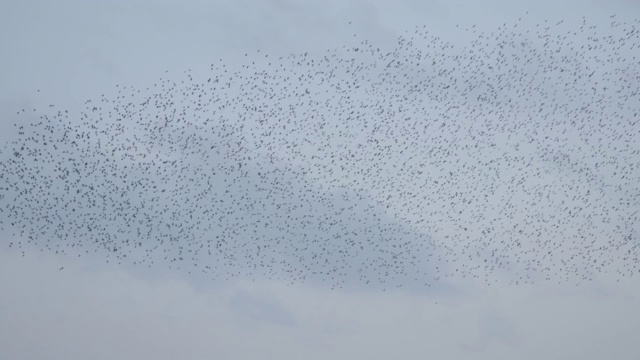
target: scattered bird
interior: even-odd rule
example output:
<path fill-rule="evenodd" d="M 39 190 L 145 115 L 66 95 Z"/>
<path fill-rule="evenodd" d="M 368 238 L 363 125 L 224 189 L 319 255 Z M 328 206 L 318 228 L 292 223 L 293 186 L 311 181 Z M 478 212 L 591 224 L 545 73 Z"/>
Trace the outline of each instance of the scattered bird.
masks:
<path fill-rule="evenodd" d="M 399 37 L 395 48 L 383 49 L 368 41 L 315 54 L 308 52 L 273 58 L 246 56 L 247 61 L 237 68 L 218 60 L 204 76 L 188 69 L 179 77 L 168 76 L 143 89 L 117 85 L 117 94 L 86 100 L 84 111 L 58 110 L 51 105 L 35 123 L 20 126 L 17 139 L 5 145 L 0 163 L 0 224 L 14 231 L 10 247 L 78 255 L 98 254 L 109 261 L 147 266 L 166 266 L 219 279 L 239 277 L 272 278 L 334 286 L 403 287 L 430 287 L 451 278 L 476 278 L 490 285 L 503 278 L 515 285 L 537 281 L 587 281 L 602 271 L 629 277 L 638 273 L 638 211 L 640 207 L 640 117 L 637 23 L 612 22 L 609 30 L 583 22 L 573 29 L 567 24 L 502 24 L 490 33 L 473 26 L 467 29 L 475 38 L 463 47 L 445 41 L 421 26 Z"/>

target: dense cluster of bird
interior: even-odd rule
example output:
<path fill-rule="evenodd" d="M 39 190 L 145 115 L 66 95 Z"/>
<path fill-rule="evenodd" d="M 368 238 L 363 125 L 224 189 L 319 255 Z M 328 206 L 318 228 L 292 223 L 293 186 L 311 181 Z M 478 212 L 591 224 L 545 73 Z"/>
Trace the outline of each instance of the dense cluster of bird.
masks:
<path fill-rule="evenodd" d="M 607 29 L 583 21 L 579 27 L 546 23 L 527 26 L 521 20 L 487 33 L 468 29 L 475 39 L 465 46 L 454 46 L 420 26 L 400 37 L 394 49 L 381 49 L 369 41 L 339 49 L 274 57 L 258 52 L 236 69 L 216 60 L 207 76 L 187 70 L 178 78 L 164 79 L 143 90 L 119 85 L 117 96 L 89 100 L 82 112 L 50 109 L 35 123 L 17 123 L 19 137 L 3 150 L 0 175 L 0 222 L 16 236 L 8 246 L 77 255 L 96 253 L 110 261 L 176 267 L 222 279 L 237 276 L 282 278 L 340 286 L 421 287 L 449 277 L 481 278 L 490 283 L 502 278 L 514 282 L 588 280 L 598 271 L 628 276 L 638 272 L 640 189 L 640 30 L 637 23 L 618 23 L 613 16 Z"/>

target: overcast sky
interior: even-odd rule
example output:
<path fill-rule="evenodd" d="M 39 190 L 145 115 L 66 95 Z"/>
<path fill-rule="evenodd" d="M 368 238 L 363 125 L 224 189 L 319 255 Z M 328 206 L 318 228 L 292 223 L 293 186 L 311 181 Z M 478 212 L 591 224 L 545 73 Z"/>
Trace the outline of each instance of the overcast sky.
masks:
<path fill-rule="evenodd" d="M 276 215 L 285 202 L 302 214 L 311 193 L 314 211 L 324 214 L 315 229 L 292 233 L 317 240 L 336 222 L 354 235 L 360 229 L 391 233 L 406 249 L 393 258 L 429 252 L 437 262 L 400 262 L 402 270 L 381 278 L 374 265 L 364 269 L 361 262 L 375 258 L 379 248 L 392 255 L 396 245 L 370 244 L 351 257 L 319 253 L 344 266 L 339 279 L 306 273 L 306 281 L 295 281 L 281 274 L 315 269 L 284 229 L 290 224 L 286 219 L 272 220 L 265 236 L 282 237 L 284 245 L 269 255 L 285 264 L 267 275 L 254 269 L 259 259 L 218 266 L 219 273 L 206 271 L 211 263 L 194 255 L 195 265 L 162 262 L 192 244 L 178 243 L 162 254 L 135 250 L 125 259 L 92 245 L 94 238 L 75 238 L 79 248 L 56 254 L 43 238 L 33 242 L 10 226 L 9 215 L 8 200 L 15 198 L 32 212 L 37 202 L 66 197 L 61 190 L 43 198 L 4 192 L 0 254 L 0 358 L 15 359 L 387 359 L 391 358 L 492 359 L 636 359 L 640 324 L 638 275 L 640 147 L 631 141 L 640 128 L 637 102 L 625 98 L 597 109 L 601 119 L 622 119 L 580 136 L 567 125 L 532 120 L 530 103 L 581 104 L 594 100 L 588 81 L 568 92 L 561 83 L 565 75 L 555 74 L 556 78 L 531 85 L 539 93 L 518 98 L 508 114 L 525 129 L 490 135 L 497 146 L 481 146 L 475 153 L 447 154 L 449 162 L 488 164 L 429 190 L 418 186 L 414 172 L 394 170 L 401 162 L 418 171 L 409 154 L 423 154 L 421 148 L 382 154 L 371 150 L 349 167 L 378 169 L 378 177 L 342 170 L 323 154 L 355 154 L 364 137 L 338 114 L 327 118 L 327 131 L 339 140 L 325 143 L 317 133 L 298 127 L 263 137 L 251 122 L 236 139 L 256 160 L 248 172 L 282 172 L 272 178 L 286 184 L 295 200 L 276 195 L 280 205 L 263 208 Z M 70 112 L 69 126 L 81 125 L 88 101 L 154 94 L 154 84 L 186 81 L 206 84 L 214 66 L 239 71 L 294 54 L 371 61 L 348 52 L 366 42 L 387 51 L 397 50 L 399 37 L 409 38 L 417 26 L 451 45 L 454 49 L 431 48 L 435 62 L 439 55 L 470 48 L 481 34 L 494 32 L 506 22 L 511 33 L 552 26 L 552 38 L 579 30 L 584 17 L 601 38 L 618 24 L 639 29 L 640 5 L 637 1 L 506 1 L 330 0 L 198 1 L 5 1 L 0 4 L 0 132 L 4 170 L 12 168 L 13 141 L 22 139 L 17 122 L 27 129 L 43 115 Z M 611 55 L 626 60 L 599 64 L 608 54 L 575 60 L 576 71 L 604 83 L 638 90 L 640 49 L 628 44 Z M 470 135 L 487 130 L 471 121 L 474 104 L 491 91 L 463 94 L 446 92 L 447 106 L 427 116 L 439 121 L 457 116 L 468 137 L 445 131 L 438 141 L 473 144 Z M 190 210 L 200 188 L 184 179 L 164 186 L 171 195 L 159 200 L 160 205 Z M 186 171 L 195 174 L 208 164 L 161 142 L 146 149 L 160 161 L 185 160 Z M 379 77 L 396 76 L 387 85 L 395 91 L 431 73 L 410 73 L 411 69 L 386 65 Z M 463 204 L 453 212 L 447 197 L 459 192 L 473 196 L 492 192 L 481 212 Z M 538 219 L 558 216 L 558 225 L 543 234 L 559 245 L 533 240 Z M 231 207 L 242 230 L 272 218 Z M 350 95 L 363 100 L 391 97 L 375 81 Z M 560 137 L 542 152 L 525 142 L 531 132 Z M 156 219 L 153 236 L 161 236 L 166 221 L 199 229 L 184 212 L 177 218 Z M 107 218 L 94 222 L 117 239 L 127 220 Z M 145 180 L 145 172 L 125 161 L 116 159 L 113 168 L 132 178 Z M 512 265 L 489 270 L 473 270 L 492 256 L 491 248 Z M 397 129 L 376 140 L 391 147 L 409 137 Z M 577 198 L 586 200 L 578 217 L 559 211 Z M 456 70 L 450 79 L 475 80 L 483 88 L 482 74 Z M 237 188 L 261 187 L 263 177 L 247 176 Z M 477 242 L 452 241 L 465 234 L 486 240 L 475 258 Z M 606 272 L 582 258 L 586 243 Z M 145 139 L 148 129 L 131 126 L 125 135 Z M 116 148 L 107 132 L 95 149 Z M 519 159 L 542 171 L 535 175 L 521 171 Z M 532 190 L 543 187 L 553 195 L 540 202 Z M 216 161 L 238 156 L 231 144 Z M 327 89 L 310 78 L 306 89 L 319 92 Z M 194 237 L 219 234 L 211 227 L 193 232 Z M 454 167 L 437 165 L 430 174 L 454 172 Z M 48 214 L 69 214 L 59 201 Z M 60 222 L 60 229 L 74 232 L 75 221 Z M 473 176 L 490 172 L 496 181 L 480 181 Z M 237 236 L 237 246 L 253 246 L 246 237 Z M 226 95 L 237 100 L 243 90 L 233 88 Z M 131 202 L 141 205 L 147 198 L 129 194 Z M 503 179 L 521 179 L 514 191 Z M 419 135 L 415 141 L 427 144 L 431 135 Z M 240 120 L 225 112 L 233 129 Z M 398 59 L 413 54 L 402 45 Z M 349 206 L 349 211 L 335 216 L 333 209 Z M 207 134 L 207 145 L 224 139 Z M 286 145 L 302 143 L 299 154 Z M 141 235 L 141 248 L 154 245 Z M 531 37 L 530 49 L 544 46 Z M 508 220 L 487 223 L 491 216 Z M 416 101 L 401 105 L 411 110 Z M 519 236 L 508 232 L 520 226 Z M 467 277 L 456 276 L 458 266 Z M 483 236 L 491 225 L 493 236 Z M 601 140 L 612 133 L 615 140 Z"/>

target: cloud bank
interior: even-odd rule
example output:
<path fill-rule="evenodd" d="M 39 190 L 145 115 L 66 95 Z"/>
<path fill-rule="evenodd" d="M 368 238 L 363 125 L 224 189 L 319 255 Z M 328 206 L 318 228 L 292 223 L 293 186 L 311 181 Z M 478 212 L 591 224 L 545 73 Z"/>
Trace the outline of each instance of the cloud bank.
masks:
<path fill-rule="evenodd" d="M 4 233 L 0 239 L 0 358 L 15 359 L 203 359 L 218 358 L 249 359 L 386 359 L 390 358 L 559 359 L 635 359 L 640 322 L 637 310 L 640 288 L 626 273 L 597 274 L 581 284 L 546 282 L 510 286 L 508 281 L 491 283 L 455 278 L 422 292 L 412 288 L 350 287 L 332 290 L 316 281 L 300 285 L 266 278 L 255 281 L 242 277 L 221 283 L 171 268 L 105 264 L 103 257 L 90 255 L 81 258 L 57 256 L 26 245 L 27 240 Z M 446 40 L 462 45 L 475 38 L 480 29 L 492 29 L 504 22 L 513 22 L 528 10 L 526 21 L 581 23 L 583 14 L 596 24 L 609 24 L 611 14 L 628 19 L 638 15 L 638 2 L 517 2 L 509 1 L 477 2 L 361 1 L 283 1 L 246 1 L 192 2 L 187 5 L 170 2 L 3 2 L 0 8 L 0 46 L 7 55 L 0 60 L 0 127 L 2 145 L 18 136 L 12 122 L 16 111 L 58 104 L 79 108 L 87 98 L 118 97 L 115 83 L 146 87 L 166 71 L 180 73 L 190 66 L 196 71 L 223 57 L 226 63 L 242 63 L 245 53 L 261 49 L 275 56 L 358 44 L 364 39 L 375 39 L 381 47 L 393 46 L 398 37 L 414 25 L 430 25 L 435 36 L 446 36 L 457 24 L 470 30 L 468 35 Z M 540 167 L 549 170 L 535 180 L 564 187 L 619 186 L 612 178 L 594 173 L 591 184 L 582 177 L 563 176 L 569 167 L 587 167 L 589 160 L 571 156 L 575 148 L 550 149 Z M 593 201 L 602 206 L 616 205 L 611 191 Z M 440 239 L 459 232 L 452 224 L 441 223 Z M 581 150 L 576 135 L 568 133 L 566 142 Z M 523 145 L 513 152 L 514 156 L 530 155 L 530 149 Z M 23 240 L 23 250 L 4 245 Z M 515 206 L 514 214 L 528 210 L 523 203 Z M 633 224 L 627 231 L 637 234 L 640 228 Z M 579 223 L 565 234 L 573 237 Z M 598 238 L 606 242 L 606 232 Z"/>

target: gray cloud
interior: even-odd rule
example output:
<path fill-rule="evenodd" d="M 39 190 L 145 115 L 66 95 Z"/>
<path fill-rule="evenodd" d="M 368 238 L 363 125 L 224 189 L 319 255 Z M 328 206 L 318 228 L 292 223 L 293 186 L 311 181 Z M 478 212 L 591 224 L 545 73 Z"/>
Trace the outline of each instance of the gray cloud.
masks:
<path fill-rule="evenodd" d="M 271 136 L 272 151 L 255 151 L 255 164 L 245 168 L 249 173 L 236 188 L 259 188 L 264 178 L 290 185 L 271 195 L 276 201 L 260 210 L 273 216 L 270 229 L 262 233 L 264 245 L 283 237 L 290 240 L 263 252 L 277 263 L 272 274 L 246 268 L 240 257 L 256 253 L 258 244 L 242 240 L 260 218 L 241 208 L 247 201 L 225 208 L 239 219 L 238 234 L 228 246 L 244 246 L 228 264 L 217 263 L 217 274 L 197 272 L 191 264 L 167 264 L 137 248 L 125 261 L 119 254 L 94 253 L 84 234 L 65 239 L 80 244 L 65 257 L 43 252 L 27 238 L 3 233 L 0 244 L 21 243 L 21 249 L 0 247 L 0 320 L 0 357 L 34 359 L 63 358 L 255 358 L 539 358 L 632 359 L 639 319 L 634 314 L 640 291 L 630 276 L 637 264 L 623 242 L 609 243 L 611 234 L 630 242 L 638 239 L 636 183 L 618 177 L 624 166 L 638 160 L 630 143 L 619 158 L 612 157 L 620 148 L 597 153 L 593 148 L 600 135 L 618 136 L 637 129 L 633 123 L 603 126 L 597 134 L 584 136 L 564 125 L 550 123 L 546 128 L 525 119 L 555 86 L 536 77 L 536 93 L 515 106 L 509 115 L 523 120 L 523 127 L 509 134 L 488 130 L 481 120 L 464 126 L 475 131 L 486 131 L 478 149 L 445 157 L 468 167 L 448 184 L 433 188 L 439 199 L 418 188 L 413 178 L 394 167 L 404 163 L 418 169 L 406 155 L 372 165 L 364 158 L 354 164 L 375 168 L 396 184 L 380 187 L 371 176 L 356 175 L 333 166 L 333 178 L 312 172 L 331 160 L 309 158 L 319 150 L 303 144 L 299 155 L 285 146 L 298 141 L 302 131 Z M 334 48 L 338 57 L 352 56 L 346 50 L 368 39 L 383 49 L 393 49 L 399 36 L 417 25 L 428 25 L 433 36 L 443 37 L 460 49 L 483 32 L 524 16 L 524 23 L 565 21 L 567 29 L 580 24 L 583 15 L 599 27 L 609 26 L 613 12 L 621 22 L 640 14 L 637 2 L 528 2 L 496 1 L 488 2 L 350 1 L 278 1 L 163 3 L 129 2 L 88 3 L 72 2 L 5 2 L 0 5 L 0 47 L 8 55 L 0 58 L 0 141 L 3 145 L 19 138 L 14 122 L 37 123 L 42 109 L 80 114 L 87 99 L 114 99 L 131 89 L 146 89 L 161 76 L 172 83 L 192 76 L 201 80 L 221 57 L 230 69 L 241 69 L 247 53 L 259 49 L 273 58 L 307 51 L 317 57 Z M 379 245 L 325 258 L 336 264 L 351 266 L 380 261 L 360 274 L 346 271 L 336 282 L 296 249 L 295 237 L 319 239 L 324 236 L 367 232 L 378 235 L 352 238 Z M 510 94 L 480 85 L 468 95 L 449 98 L 460 110 L 440 109 L 436 116 L 472 116 L 475 105 L 491 109 L 488 98 Z M 424 288 L 425 279 L 440 270 L 446 274 L 496 256 L 506 265 L 493 264 L 490 286 L 457 275 Z M 300 200 L 289 207 L 315 201 L 314 207 L 327 218 L 311 217 L 307 231 L 285 230 L 290 223 L 277 206 L 296 195 Z M 383 266 L 392 263 L 396 245 L 403 243 L 442 259 L 440 263 L 404 263 L 387 275 Z M 483 212 L 458 204 L 462 215 L 446 218 L 455 211 L 437 212 L 453 194 L 488 194 Z M 406 78 L 388 89 L 400 90 L 435 75 L 408 65 L 386 69 L 388 74 Z M 575 67 L 599 69 L 594 76 L 604 81 L 610 71 L 632 82 L 637 74 L 632 67 L 602 66 L 593 59 L 580 59 Z M 143 181 L 142 160 L 114 161 L 105 155 L 100 166 L 111 165 L 116 172 Z M 171 232 L 159 228 L 169 223 L 177 230 L 196 224 L 174 203 L 176 218 L 158 218 L 151 228 L 155 236 Z M 166 161 L 198 157 L 170 149 L 161 141 L 144 145 L 148 155 Z M 459 140 L 453 132 L 443 131 L 431 148 L 439 155 L 451 150 L 446 145 Z M 109 210 L 97 224 L 113 238 L 126 222 L 108 220 Z M 348 155 L 364 138 L 359 128 L 346 131 L 355 134 L 337 154 Z M 526 140 L 553 136 L 541 157 L 527 161 L 538 149 Z M 430 168 L 429 180 L 440 180 L 456 167 L 438 164 Z M 247 128 L 229 136 L 237 141 L 244 135 L 247 147 L 262 138 Z M 55 208 L 48 213 L 70 218 L 66 231 L 81 223 L 69 209 Z M 481 244 L 489 229 L 483 218 L 500 217 L 490 245 Z M 565 92 L 553 95 L 567 103 L 578 104 L 585 95 Z M 528 50 L 542 50 L 543 42 L 534 35 L 523 37 Z M 547 245 L 525 241 L 539 232 L 551 240 Z M 388 135 L 378 137 L 380 147 L 368 149 L 374 154 L 394 140 Z M 286 274 L 306 275 L 305 284 L 289 284 Z M 233 198 L 223 192 L 206 200 L 233 203 Z M 312 213 L 309 208 L 291 208 L 290 213 L 301 218 Z M 166 246 L 166 257 L 181 256 L 179 245 Z M 99 190 L 114 197 L 124 189 L 113 185 Z M 308 171 L 306 184 L 297 183 L 293 171 Z M 125 136 L 144 138 L 145 130 L 131 127 Z M 204 188 L 190 185 L 182 191 L 196 197 Z M 238 175 L 232 171 L 216 178 L 230 184 Z M 100 146 L 107 155 L 118 143 L 102 141 Z M 477 75 L 457 72 L 453 75 L 460 83 Z M 159 197 L 158 206 L 171 204 L 178 197 Z M 201 162 L 190 161 L 185 171 L 196 173 Z M 536 175 L 522 179 L 522 166 L 529 166 Z M 86 172 L 74 176 L 88 183 L 97 181 Z M 364 93 L 360 95 L 387 100 L 391 95 Z M 601 255 L 617 246 L 622 250 L 608 258 Z M 219 230 L 202 226 L 201 232 L 215 236 Z M 129 202 L 149 201 L 130 192 Z M 513 243 L 514 249 L 496 246 L 502 240 Z M 640 174 L 627 167 L 624 173 L 632 179 Z M 203 134 L 203 144 L 221 140 Z M 355 205 L 338 216 L 333 209 Z M 451 242 L 469 236 L 478 242 Z M 534 67 L 514 60 L 523 71 Z M 618 111 L 613 105 L 603 110 L 607 115 Z M 330 291 L 331 285 L 342 282 L 343 289 Z M 435 139 L 426 135 L 418 139 L 424 144 Z M 545 255 L 539 252 L 540 247 L 554 249 Z M 172 184 L 156 183 L 171 192 Z M 522 231 L 513 240 L 512 228 Z M 505 50 L 506 57 L 522 55 Z M 33 195 L 33 202 L 48 199 Z M 251 197 L 268 196 L 255 191 Z"/>

